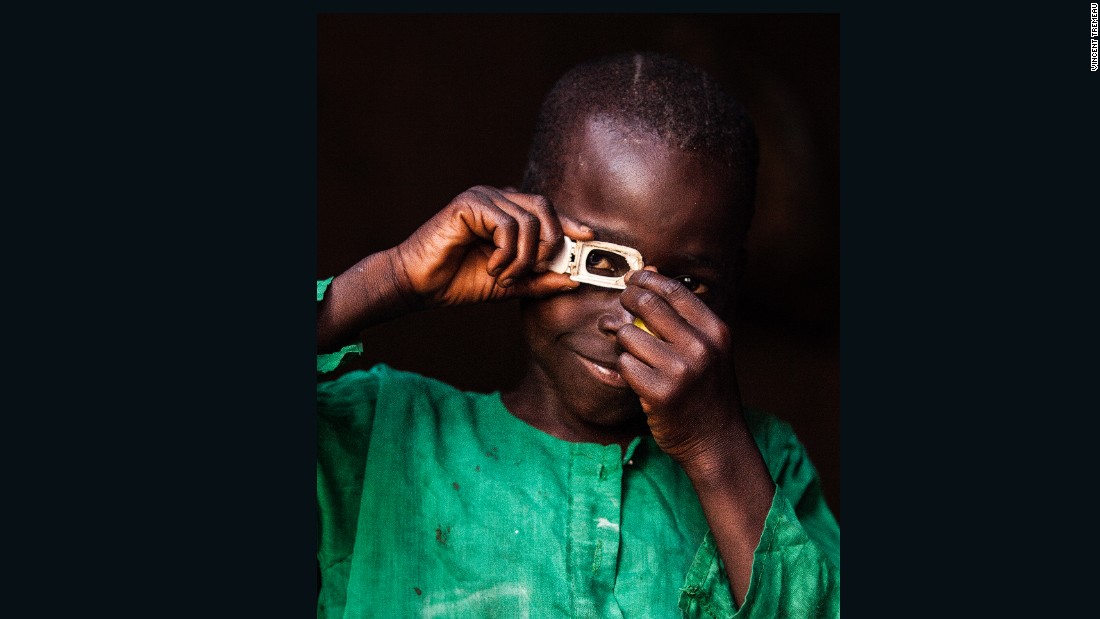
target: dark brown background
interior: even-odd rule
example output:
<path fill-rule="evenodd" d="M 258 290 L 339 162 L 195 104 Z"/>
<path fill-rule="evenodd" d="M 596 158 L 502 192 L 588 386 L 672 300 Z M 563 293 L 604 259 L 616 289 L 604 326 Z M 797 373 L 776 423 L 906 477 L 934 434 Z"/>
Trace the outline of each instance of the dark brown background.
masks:
<path fill-rule="evenodd" d="M 839 365 L 839 16 L 798 14 L 771 15 L 358 15 L 318 15 L 318 135 L 317 278 L 332 277 L 372 252 L 397 244 L 462 190 L 476 184 L 518 185 L 538 104 L 557 78 L 575 62 L 606 53 L 644 48 L 673 52 L 704 67 L 733 90 L 754 117 L 761 142 L 758 212 L 749 239 L 749 262 L 734 328 L 737 371 L 745 403 L 769 411 L 792 424 L 821 473 L 828 503 L 840 518 Z M 423 373 L 469 390 L 490 391 L 515 381 L 522 356 L 515 303 L 424 312 L 377 327 L 363 334 L 367 354 L 347 369 L 384 361 L 397 368 Z"/>

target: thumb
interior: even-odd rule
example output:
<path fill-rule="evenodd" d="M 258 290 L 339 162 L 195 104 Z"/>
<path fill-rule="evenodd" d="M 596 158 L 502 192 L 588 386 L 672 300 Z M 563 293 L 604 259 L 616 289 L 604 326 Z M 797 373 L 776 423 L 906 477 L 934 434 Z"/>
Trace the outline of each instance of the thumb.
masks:
<path fill-rule="evenodd" d="M 571 218 L 563 216 L 559 216 L 564 235 L 576 240 L 583 241 L 595 240 L 596 236 L 595 232 L 587 226 Z"/>

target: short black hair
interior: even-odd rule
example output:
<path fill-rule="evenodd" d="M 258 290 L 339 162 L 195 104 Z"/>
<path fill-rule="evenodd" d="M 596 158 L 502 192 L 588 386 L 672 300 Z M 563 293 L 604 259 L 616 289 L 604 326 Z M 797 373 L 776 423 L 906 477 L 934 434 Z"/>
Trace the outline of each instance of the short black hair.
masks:
<path fill-rule="evenodd" d="M 610 118 L 624 127 L 654 134 L 670 146 L 699 154 L 730 169 L 743 191 L 740 195 L 751 218 L 755 194 L 758 147 L 754 126 L 742 104 L 723 86 L 702 69 L 679 58 L 665 53 L 636 51 L 612 55 L 578 64 L 561 77 L 544 99 L 539 112 L 521 188 L 523 192 L 545 194 L 560 181 L 564 168 L 563 156 L 568 145 L 566 141 L 585 120 L 594 116 Z"/>

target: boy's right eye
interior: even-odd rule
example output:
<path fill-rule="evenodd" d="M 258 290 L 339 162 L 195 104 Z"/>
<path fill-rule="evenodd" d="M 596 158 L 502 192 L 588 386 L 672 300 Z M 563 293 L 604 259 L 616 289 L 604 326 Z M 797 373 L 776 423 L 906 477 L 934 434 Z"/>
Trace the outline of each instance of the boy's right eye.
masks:
<path fill-rule="evenodd" d="M 684 275 L 674 278 L 679 281 L 690 291 L 699 296 L 704 296 L 709 290 L 709 286 L 704 282 L 699 279 L 689 275 Z"/>
<path fill-rule="evenodd" d="M 611 252 L 600 250 L 592 250 L 586 258 L 585 263 L 586 270 L 590 273 L 594 275 L 617 278 L 626 274 L 629 270 L 629 265 L 623 256 Z"/>

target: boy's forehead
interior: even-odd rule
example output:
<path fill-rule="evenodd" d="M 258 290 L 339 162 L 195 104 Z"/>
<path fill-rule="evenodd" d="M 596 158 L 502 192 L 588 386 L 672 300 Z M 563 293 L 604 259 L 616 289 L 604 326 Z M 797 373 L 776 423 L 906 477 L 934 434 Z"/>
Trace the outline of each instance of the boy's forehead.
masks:
<path fill-rule="evenodd" d="M 599 240 L 625 245 L 639 250 L 648 263 L 669 261 L 707 263 L 713 265 L 729 265 L 736 244 L 731 237 L 731 209 L 724 174 L 716 177 L 711 166 L 697 156 L 679 150 L 650 135 L 624 133 L 602 122 L 593 122 L 576 133 L 559 186 L 550 196 L 559 212 L 593 229 Z"/>
<path fill-rule="evenodd" d="M 695 153 L 686 152 L 668 144 L 653 132 L 631 128 L 621 122 L 602 117 L 591 117 L 577 124 L 567 142 L 562 188 L 567 199 L 560 206 L 570 215 L 597 229 L 604 220 L 627 245 L 633 236 L 632 227 L 623 223 L 659 220 L 672 227 L 690 226 L 697 224 L 722 227 L 733 218 L 736 209 L 730 171 Z"/>
<path fill-rule="evenodd" d="M 597 233 L 597 238 L 601 241 L 605 241 L 635 248 L 643 244 L 643 239 L 631 228 L 623 226 L 621 222 L 609 222 L 604 218 L 599 217 L 598 213 L 588 213 L 577 217 L 578 221 Z"/>

